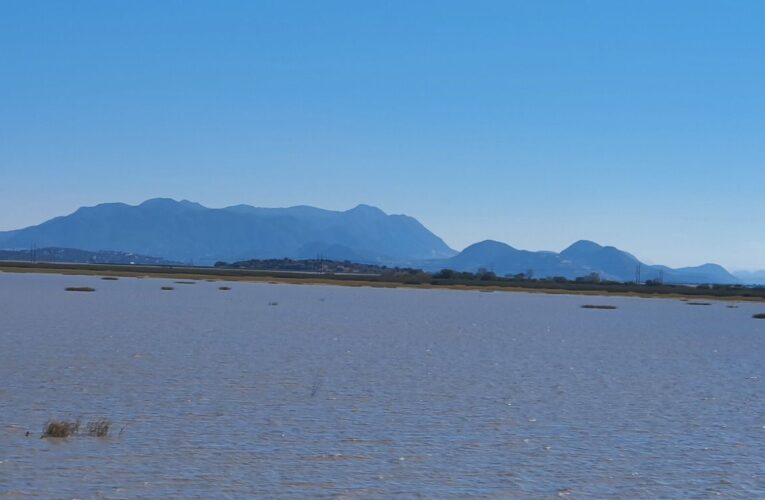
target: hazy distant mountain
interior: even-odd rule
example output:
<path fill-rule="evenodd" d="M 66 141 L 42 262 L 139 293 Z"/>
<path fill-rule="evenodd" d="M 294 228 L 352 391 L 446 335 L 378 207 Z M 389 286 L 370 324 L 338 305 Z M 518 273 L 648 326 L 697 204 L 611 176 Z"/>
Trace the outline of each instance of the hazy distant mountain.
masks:
<path fill-rule="evenodd" d="M 747 284 L 760 285 L 765 285 L 765 270 L 761 271 L 739 271 L 732 273 L 743 282 Z"/>
<path fill-rule="evenodd" d="M 241 205 L 220 209 L 211 209 L 193 202 L 168 199 L 153 199 L 136 206 L 119 203 L 110 203 L 81 208 L 69 215 L 52 219 L 39 225 L 13 231 L 0 232 L 0 248 L 23 249 L 32 245 L 74 248 L 91 251 L 110 250 L 152 255 L 170 260 L 208 264 L 219 260 L 232 261 L 256 258 L 314 258 L 318 256 L 336 260 L 348 259 L 364 262 L 388 262 L 443 258 L 457 253 L 415 219 L 404 215 L 388 215 L 379 209 L 364 204 L 344 212 L 326 210 L 305 206 L 271 209 Z"/>
<path fill-rule="evenodd" d="M 449 268 L 454 270 L 475 272 L 481 268 L 493 271 L 499 275 L 526 273 L 532 271 L 535 276 L 562 276 L 570 278 L 587 274 L 584 269 L 563 259 L 559 254 L 552 252 L 536 252 L 516 249 L 507 244 L 491 240 L 486 240 L 467 247 L 459 254 L 451 258 L 435 262 L 431 262 L 426 266 L 433 271 L 442 268 Z"/>
<path fill-rule="evenodd" d="M 739 283 L 738 279 L 727 271 L 721 266 L 714 264 L 706 264 L 695 267 L 688 267 L 673 269 L 665 266 L 644 264 L 631 254 L 611 246 L 603 246 L 590 241 L 583 240 L 575 243 L 561 252 L 561 256 L 593 272 L 599 272 L 603 278 L 621 281 L 628 281 L 636 279 L 636 273 L 639 267 L 642 281 L 660 279 L 668 283 L 684 283 L 688 284 L 707 283 L 732 284 Z"/>
<path fill-rule="evenodd" d="M 603 278 L 624 281 L 631 279 L 635 280 L 637 266 L 640 262 L 633 255 L 611 246 L 602 246 L 592 241 L 580 240 L 563 250 L 560 254 L 562 258 L 575 263 L 590 272 L 599 272 Z"/>
<path fill-rule="evenodd" d="M 503 243 L 487 240 L 470 246 L 454 257 L 427 263 L 426 267 L 431 270 L 442 268 L 449 268 L 461 271 L 475 271 L 481 268 L 491 270 L 500 275 L 526 273 L 531 270 L 536 277 L 562 276 L 571 279 L 596 272 L 604 279 L 618 281 L 631 281 L 636 279 L 636 271 L 640 268 L 641 281 L 661 279 L 667 283 L 683 283 L 688 284 L 709 283 L 732 284 L 741 282 L 719 265 L 707 264 L 702 266 L 674 269 L 664 266 L 650 266 L 642 263 L 631 254 L 611 246 L 602 246 L 594 242 L 583 240 L 575 243 L 560 253 L 550 252 L 535 252 L 519 250 Z"/>

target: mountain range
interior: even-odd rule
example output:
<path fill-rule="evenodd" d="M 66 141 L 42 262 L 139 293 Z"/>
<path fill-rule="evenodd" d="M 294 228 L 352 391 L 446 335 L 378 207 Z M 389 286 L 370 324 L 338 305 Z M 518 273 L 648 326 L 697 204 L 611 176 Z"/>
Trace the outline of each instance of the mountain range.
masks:
<path fill-rule="evenodd" d="M 674 269 L 665 266 L 644 264 L 631 254 L 611 246 L 603 246 L 591 241 L 580 240 L 559 253 L 544 251 L 529 251 L 516 249 L 504 243 L 488 240 L 471 245 L 452 258 L 428 262 L 423 267 L 429 270 L 435 270 L 443 268 L 474 272 L 482 268 L 503 275 L 523 273 L 539 277 L 550 277 L 557 276 L 573 279 L 595 273 L 603 279 L 623 282 L 636 280 L 639 271 L 641 281 L 658 280 L 669 283 L 699 284 L 704 283 L 737 284 L 741 281 L 721 266 L 714 264 Z"/>
<path fill-rule="evenodd" d="M 740 271 L 733 273 L 739 280 L 746 284 L 755 285 L 765 285 L 765 271 Z"/>
<path fill-rule="evenodd" d="M 463 271 L 491 270 L 500 275 L 531 273 L 536 277 L 562 276 L 571 279 L 596 272 L 604 279 L 619 281 L 634 281 L 639 270 L 642 280 L 659 279 L 669 283 L 709 283 L 734 284 L 743 282 L 717 264 L 674 269 L 664 266 L 646 265 L 629 253 L 611 246 L 603 246 L 591 241 L 578 241 L 561 252 L 520 250 L 501 242 L 489 240 L 470 245 L 461 252 L 455 251 L 415 219 L 405 215 L 390 215 L 375 207 L 363 204 L 346 211 L 335 211 L 306 206 L 283 208 L 262 208 L 245 205 L 237 205 L 219 209 L 207 208 L 195 202 L 156 198 L 134 206 L 121 203 L 108 203 L 81 208 L 69 215 L 54 218 L 35 226 L 0 233 L 0 248 L 17 250 L 35 247 L 60 247 L 94 252 L 103 251 L 125 252 L 173 261 L 209 265 L 215 262 L 274 258 L 347 260 L 365 263 L 419 267 L 428 270 L 447 268 Z"/>

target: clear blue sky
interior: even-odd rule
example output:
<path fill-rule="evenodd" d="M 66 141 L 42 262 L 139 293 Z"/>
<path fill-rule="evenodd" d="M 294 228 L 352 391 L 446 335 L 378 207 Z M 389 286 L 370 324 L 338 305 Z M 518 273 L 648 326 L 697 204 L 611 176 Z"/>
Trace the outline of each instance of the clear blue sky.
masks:
<path fill-rule="evenodd" d="M 389 212 L 412 214 L 456 248 L 490 237 L 521 248 L 559 250 L 582 237 L 627 249 L 648 262 L 680 266 L 715 261 L 732 269 L 765 268 L 765 3 L 761 1 L 378 1 L 57 1 L 6 0 L 0 3 L 0 230 L 20 227 L 107 200 L 135 203 L 156 196 L 192 199 L 214 208 L 242 202 L 266 207 L 308 204 L 339 210 L 368 202 Z"/>

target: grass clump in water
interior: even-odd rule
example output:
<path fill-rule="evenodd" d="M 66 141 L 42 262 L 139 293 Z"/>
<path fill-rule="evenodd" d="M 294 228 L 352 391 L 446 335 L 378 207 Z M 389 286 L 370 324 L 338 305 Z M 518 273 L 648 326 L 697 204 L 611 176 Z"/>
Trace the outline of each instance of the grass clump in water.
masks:
<path fill-rule="evenodd" d="M 192 281 L 175 281 L 176 284 L 184 284 L 188 285 L 192 284 L 196 284 L 196 282 Z"/>
<path fill-rule="evenodd" d="M 107 437 L 112 423 L 105 419 L 101 419 L 88 422 L 86 429 L 89 436 L 94 437 Z"/>
<path fill-rule="evenodd" d="M 757 313 L 759 314 L 754 314 L 753 317 L 755 319 L 765 319 L 765 313 Z"/>
<path fill-rule="evenodd" d="M 277 302 L 269 302 L 268 305 L 271 306 L 278 306 L 279 303 Z"/>
<path fill-rule="evenodd" d="M 116 280 L 120 279 L 118 277 L 108 276 L 104 276 L 99 279 L 104 280 Z"/>
<path fill-rule="evenodd" d="M 612 305 L 604 305 L 590 304 L 586 304 L 581 306 L 582 308 L 587 309 L 593 309 L 612 310 L 617 309 L 617 307 Z"/>
<path fill-rule="evenodd" d="M 68 287 L 64 290 L 68 291 L 79 292 L 94 292 L 96 288 L 88 287 Z"/>
<path fill-rule="evenodd" d="M 163 286 L 162 285 L 161 290 L 168 291 L 174 290 L 174 287 L 170 286 Z"/>
<path fill-rule="evenodd" d="M 231 289 L 231 288 L 227 286 L 223 286 L 219 287 L 219 290 L 226 291 L 232 290 Z"/>
<path fill-rule="evenodd" d="M 708 302 L 687 302 L 687 305 L 700 306 L 709 306 L 712 304 Z"/>
<path fill-rule="evenodd" d="M 76 434 L 79 430 L 80 424 L 79 420 L 73 422 L 52 420 L 45 423 L 43 429 L 42 438 L 67 438 Z"/>

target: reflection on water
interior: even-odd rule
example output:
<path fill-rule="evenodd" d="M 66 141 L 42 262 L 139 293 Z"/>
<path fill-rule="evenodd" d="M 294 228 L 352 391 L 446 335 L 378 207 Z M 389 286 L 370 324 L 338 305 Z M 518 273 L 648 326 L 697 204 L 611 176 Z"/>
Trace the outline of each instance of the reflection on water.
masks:
<path fill-rule="evenodd" d="M 525 294 L 226 283 L 232 290 L 220 292 L 221 283 L 174 284 L 172 280 L 0 274 L 0 493 L 52 497 L 198 496 L 207 497 L 346 495 L 364 497 L 415 496 L 591 496 L 646 497 L 765 495 L 763 448 L 765 441 L 765 323 L 751 318 L 765 307 L 741 302 L 736 309 L 714 301 L 709 307 L 689 307 L 680 301 L 598 297 L 597 303 L 618 305 L 616 310 L 582 309 L 593 298 Z M 67 440 L 38 439 L 46 420 L 109 418 L 115 430 L 108 439 L 80 436 Z M 70 286 L 91 286 L 97 291 L 85 294 L 63 291 Z"/>

